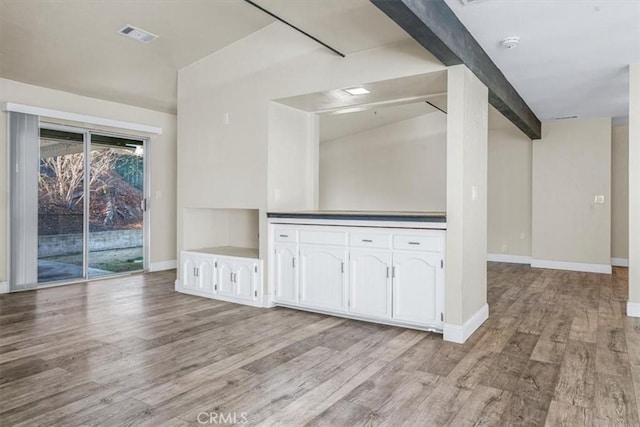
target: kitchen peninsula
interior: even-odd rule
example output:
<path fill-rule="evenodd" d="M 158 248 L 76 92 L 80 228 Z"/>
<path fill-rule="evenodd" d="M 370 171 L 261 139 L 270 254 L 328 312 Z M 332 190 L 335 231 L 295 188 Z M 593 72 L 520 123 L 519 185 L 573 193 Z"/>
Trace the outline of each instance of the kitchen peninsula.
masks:
<path fill-rule="evenodd" d="M 444 279 L 446 214 L 439 212 L 308 211 L 294 212 L 268 212 L 268 221 L 270 262 L 268 288 L 270 304 L 382 323 L 438 332 L 442 332 L 444 321 Z"/>

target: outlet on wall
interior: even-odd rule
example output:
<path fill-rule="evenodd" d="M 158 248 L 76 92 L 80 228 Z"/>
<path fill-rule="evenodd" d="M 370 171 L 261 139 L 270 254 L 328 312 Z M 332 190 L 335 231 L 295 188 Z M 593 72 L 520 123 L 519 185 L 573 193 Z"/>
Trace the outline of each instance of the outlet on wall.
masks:
<path fill-rule="evenodd" d="M 502 253 L 507 253 L 508 249 L 508 247 L 506 243 L 503 243 L 501 249 Z"/>

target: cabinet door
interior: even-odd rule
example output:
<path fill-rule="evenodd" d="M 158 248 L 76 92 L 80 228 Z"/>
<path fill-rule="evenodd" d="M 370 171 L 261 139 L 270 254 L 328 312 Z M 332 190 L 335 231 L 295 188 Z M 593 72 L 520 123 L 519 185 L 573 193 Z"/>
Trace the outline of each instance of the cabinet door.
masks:
<path fill-rule="evenodd" d="M 342 312 L 346 310 L 345 298 L 346 250 L 341 248 L 307 246 L 303 245 L 300 249 L 300 305 Z"/>
<path fill-rule="evenodd" d="M 441 267 L 441 255 L 430 253 L 400 253 L 396 252 L 393 256 L 394 271 L 393 286 L 393 309 L 392 314 L 394 319 L 419 324 L 428 324 L 441 323 L 436 309 L 438 294 L 437 290 L 442 282 L 443 275 Z"/>
<path fill-rule="evenodd" d="M 349 282 L 350 298 L 349 311 L 355 314 L 378 318 L 391 319 L 391 281 L 390 274 L 392 258 L 391 253 L 386 251 L 364 250 L 352 249 L 350 255 L 350 278 Z"/>
<path fill-rule="evenodd" d="M 234 266 L 234 282 L 237 297 L 244 299 L 254 300 L 255 296 L 257 271 L 257 263 L 250 261 L 235 261 Z"/>
<path fill-rule="evenodd" d="M 218 288 L 217 292 L 222 295 L 230 296 L 232 297 L 236 295 L 234 283 L 234 276 L 233 261 L 220 257 L 217 261 L 217 282 Z"/>
<path fill-rule="evenodd" d="M 215 265 L 216 259 L 212 256 L 198 257 L 197 270 L 197 281 L 199 289 L 204 292 L 210 293 L 214 293 L 215 275 Z"/>
<path fill-rule="evenodd" d="M 195 255 L 187 254 L 183 253 L 181 257 L 182 258 L 181 267 L 181 275 L 182 287 L 186 289 L 197 289 L 198 287 L 196 280 L 196 275 L 197 261 Z"/>
<path fill-rule="evenodd" d="M 275 248 L 274 273 L 275 281 L 275 300 L 279 302 L 283 302 L 295 304 L 297 303 L 298 290 L 297 245 L 285 244 L 277 244 Z"/>

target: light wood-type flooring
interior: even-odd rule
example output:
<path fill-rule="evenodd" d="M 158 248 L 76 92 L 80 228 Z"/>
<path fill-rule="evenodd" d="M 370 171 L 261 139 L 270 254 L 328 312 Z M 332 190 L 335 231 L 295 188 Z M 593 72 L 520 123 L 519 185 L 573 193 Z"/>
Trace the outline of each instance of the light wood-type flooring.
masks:
<path fill-rule="evenodd" d="M 150 425 L 154 426 L 214 425 L 233 422 L 254 425 L 314 426 L 409 425 L 414 426 L 617 425 L 640 426 L 640 319 L 626 318 L 627 269 L 615 269 L 613 276 L 537 269 L 526 266 L 489 263 L 489 290 L 490 318 L 464 346 L 442 341 L 441 335 L 280 308 L 260 309 L 180 294 L 174 291 L 175 271 L 141 275 L 0 296 L 0 426 Z"/>

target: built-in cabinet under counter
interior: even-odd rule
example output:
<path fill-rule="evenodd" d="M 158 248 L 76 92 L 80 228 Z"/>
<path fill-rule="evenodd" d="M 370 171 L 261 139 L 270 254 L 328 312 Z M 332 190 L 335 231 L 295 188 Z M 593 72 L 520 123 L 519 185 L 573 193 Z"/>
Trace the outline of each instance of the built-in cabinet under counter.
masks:
<path fill-rule="evenodd" d="M 301 213 L 269 213 L 269 294 L 272 303 L 276 305 L 419 329 L 441 331 L 444 323 L 445 259 L 445 218 L 443 214 L 402 214 L 335 212 L 305 212 Z"/>
<path fill-rule="evenodd" d="M 180 253 L 180 278 L 176 283 L 176 291 L 194 295 L 251 305 L 261 306 L 262 288 L 262 261 L 258 257 L 258 250 L 254 249 L 226 246 L 184 251 Z"/>

